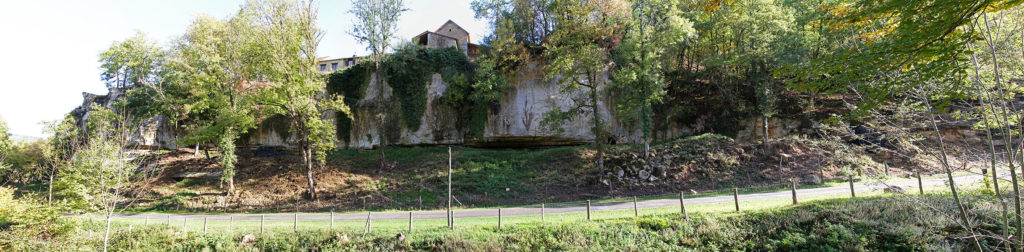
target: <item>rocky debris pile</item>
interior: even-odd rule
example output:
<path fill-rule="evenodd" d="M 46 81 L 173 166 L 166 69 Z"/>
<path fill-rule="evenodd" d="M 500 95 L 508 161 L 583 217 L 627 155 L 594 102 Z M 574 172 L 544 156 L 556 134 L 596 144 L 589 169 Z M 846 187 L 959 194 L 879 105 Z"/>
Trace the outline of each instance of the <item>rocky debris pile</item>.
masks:
<path fill-rule="evenodd" d="M 651 186 L 680 178 L 682 172 L 689 167 L 696 167 L 713 168 L 710 170 L 729 170 L 727 169 L 716 169 L 722 167 L 730 168 L 738 165 L 737 159 L 730 157 L 743 156 L 744 149 L 736 147 L 734 141 L 725 137 L 710 134 L 691 137 L 671 143 L 652 147 L 646 155 L 640 150 L 609 154 L 605 163 L 608 167 L 601 183 L 605 184 L 616 183 L 630 185 Z M 712 175 L 707 171 L 696 171 L 702 175 Z"/>
<path fill-rule="evenodd" d="M 641 184 L 654 182 L 667 177 L 668 170 L 680 155 L 674 153 L 655 149 L 651 149 L 647 158 L 644 157 L 643 153 L 622 153 L 615 155 L 609 157 L 605 164 L 610 164 L 611 169 L 607 170 L 606 178 L 611 178 L 619 182 L 623 182 L 629 184 Z M 607 184 L 608 180 L 603 182 Z"/>

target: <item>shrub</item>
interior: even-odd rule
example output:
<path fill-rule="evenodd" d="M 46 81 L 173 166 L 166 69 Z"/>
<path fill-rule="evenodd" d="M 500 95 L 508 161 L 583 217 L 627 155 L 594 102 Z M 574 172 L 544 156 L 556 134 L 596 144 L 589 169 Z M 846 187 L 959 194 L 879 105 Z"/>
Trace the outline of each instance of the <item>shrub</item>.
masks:
<path fill-rule="evenodd" d="M 28 198 L 14 198 L 14 188 L 6 187 L 0 187 L 0 251 L 27 251 L 50 250 L 46 248 L 58 248 L 71 241 L 62 238 L 73 230 L 71 225 L 53 209 Z"/>

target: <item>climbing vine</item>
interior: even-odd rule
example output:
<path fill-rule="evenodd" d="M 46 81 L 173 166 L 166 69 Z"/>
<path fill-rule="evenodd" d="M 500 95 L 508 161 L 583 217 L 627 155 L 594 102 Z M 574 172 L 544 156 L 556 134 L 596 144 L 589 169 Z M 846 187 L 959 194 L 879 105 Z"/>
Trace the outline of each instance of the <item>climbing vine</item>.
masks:
<path fill-rule="evenodd" d="M 440 49 L 434 49 L 418 46 L 406 45 L 398 49 L 385 60 L 382 65 L 383 72 L 382 76 L 393 90 L 393 96 L 397 100 L 396 107 L 402 126 L 412 129 L 420 128 L 422 115 L 426 111 L 427 101 L 427 89 L 433 74 L 440 74 L 447 87 L 441 98 L 441 105 L 449 106 L 458 111 L 457 126 L 469 128 L 470 134 L 478 136 L 482 133 L 487 114 L 487 108 L 497 103 L 503 95 L 507 85 L 504 77 L 495 71 L 494 60 L 484 56 L 478 57 L 478 64 L 474 64 L 468 57 L 455 47 Z M 374 71 L 373 65 L 364 62 L 330 74 L 327 78 L 329 93 L 343 95 L 345 104 L 352 108 L 364 97 Z M 346 142 L 350 141 L 352 119 L 338 113 L 336 122 L 338 136 Z"/>
<path fill-rule="evenodd" d="M 343 96 L 343 101 L 349 108 L 354 108 L 358 101 L 364 98 L 372 76 L 373 70 L 373 64 L 360 63 L 332 73 L 327 76 L 327 89 L 330 94 L 339 94 Z M 350 133 L 352 122 L 352 118 L 344 114 L 344 112 L 337 112 L 336 121 L 336 135 L 348 143 L 351 139 Z"/>

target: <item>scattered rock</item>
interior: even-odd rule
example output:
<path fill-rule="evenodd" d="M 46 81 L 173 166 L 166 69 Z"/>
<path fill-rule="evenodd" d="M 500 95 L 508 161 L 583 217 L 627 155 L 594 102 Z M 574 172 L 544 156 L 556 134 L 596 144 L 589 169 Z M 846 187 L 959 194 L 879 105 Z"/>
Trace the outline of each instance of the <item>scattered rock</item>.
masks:
<path fill-rule="evenodd" d="M 646 170 L 640 170 L 638 174 L 638 177 L 643 180 L 648 180 L 651 176 L 650 172 L 649 172 Z"/>
<path fill-rule="evenodd" d="M 822 179 L 818 175 L 812 174 L 810 175 L 808 175 L 804 180 L 805 183 L 809 184 L 818 185 L 822 184 Z"/>
<path fill-rule="evenodd" d="M 173 178 L 179 180 L 187 178 L 198 179 L 217 179 L 221 177 L 221 172 L 184 172 L 174 175 Z"/>
<path fill-rule="evenodd" d="M 240 243 L 244 246 L 253 246 L 258 240 L 256 236 L 252 234 L 247 234 L 243 236 L 242 237 Z"/>
<path fill-rule="evenodd" d="M 406 240 L 406 235 L 405 237 L 404 233 L 400 232 L 395 237 L 396 244 L 397 243 L 404 243 Z"/>
<path fill-rule="evenodd" d="M 902 188 L 898 186 L 889 186 L 885 188 L 882 190 L 886 193 L 901 194 L 905 194 L 905 190 Z"/>
<path fill-rule="evenodd" d="M 335 235 L 335 239 L 337 243 L 343 244 L 347 244 L 350 240 L 347 234 L 345 233 L 338 233 Z"/>

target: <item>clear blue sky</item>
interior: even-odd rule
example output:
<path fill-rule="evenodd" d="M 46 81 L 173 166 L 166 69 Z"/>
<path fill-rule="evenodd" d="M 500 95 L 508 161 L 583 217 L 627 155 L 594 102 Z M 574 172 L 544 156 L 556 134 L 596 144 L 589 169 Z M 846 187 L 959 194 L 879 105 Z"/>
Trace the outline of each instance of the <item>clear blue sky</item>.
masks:
<path fill-rule="evenodd" d="M 0 31 L 3 35 L 0 41 L 0 114 L 11 128 L 11 134 L 43 137 L 41 121 L 58 120 L 82 102 L 82 92 L 105 94 L 106 88 L 99 79 L 100 73 L 97 55 L 113 42 L 133 35 L 137 29 L 142 31 L 151 39 L 158 40 L 163 44 L 184 31 L 194 17 L 202 13 L 216 17 L 226 17 L 236 12 L 244 0 L 181 0 L 171 1 L 149 0 L 111 0 L 79 1 L 32 0 L 28 1 L 5 1 L 0 9 Z M 432 31 L 449 19 L 470 31 L 472 40 L 476 41 L 490 33 L 486 20 L 475 20 L 468 0 L 405 0 L 410 11 L 403 14 L 399 27 L 399 38 L 408 39 L 426 30 Z M 337 57 L 366 54 L 364 47 L 347 34 L 352 25 L 352 16 L 347 12 L 351 5 L 351 0 L 319 0 L 319 26 L 327 32 L 319 47 L 320 56 Z"/>

